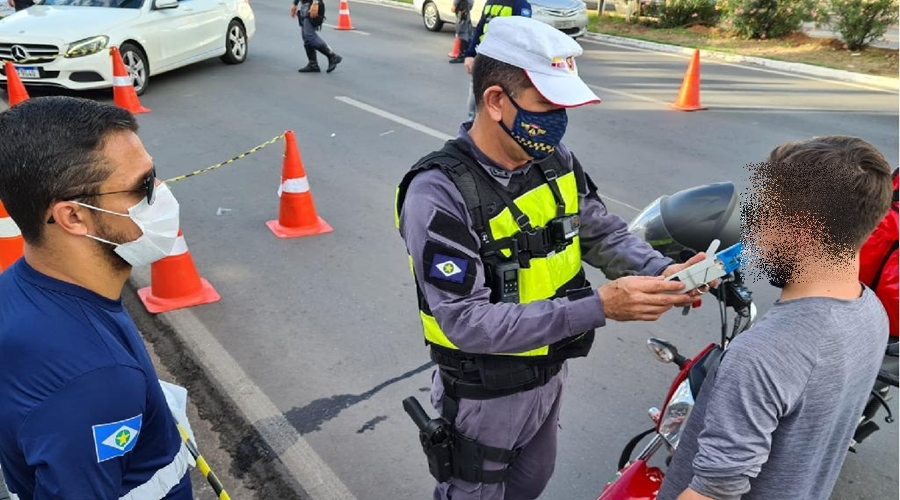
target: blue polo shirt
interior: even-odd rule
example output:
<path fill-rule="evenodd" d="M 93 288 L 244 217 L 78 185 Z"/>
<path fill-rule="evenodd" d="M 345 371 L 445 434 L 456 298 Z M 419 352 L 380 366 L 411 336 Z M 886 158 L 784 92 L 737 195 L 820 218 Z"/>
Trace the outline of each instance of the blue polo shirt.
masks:
<path fill-rule="evenodd" d="M 133 494 L 132 498 L 192 500 L 187 454 L 148 354 L 135 325 L 119 300 L 110 300 L 81 287 L 47 277 L 20 260 L 0 275 L 0 465 L 9 489 L 23 500 L 63 499 L 68 500 L 118 499 Z"/>

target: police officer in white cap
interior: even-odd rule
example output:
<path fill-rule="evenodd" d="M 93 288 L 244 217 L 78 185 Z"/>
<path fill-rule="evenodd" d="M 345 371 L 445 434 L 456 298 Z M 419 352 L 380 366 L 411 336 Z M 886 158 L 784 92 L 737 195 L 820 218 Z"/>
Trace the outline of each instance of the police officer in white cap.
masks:
<path fill-rule="evenodd" d="M 425 340 L 438 367 L 433 377 L 432 403 L 451 428 L 449 446 L 426 449 L 436 479 L 434 499 L 535 499 L 543 492 L 554 470 L 561 396 L 567 372 L 565 360 L 588 355 L 596 328 L 605 326 L 607 319 L 653 321 L 673 307 L 690 305 L 695 299 L 682 291 L 683 285 L 662 278 L 706 257 L 702 254 L 679 266 L 627 231 L 626 221 L 608 212 L 594 185 L 573 154 L 560 143 L 567 127 L 567 109 L 601 101 L 578 76 L 575 59 L 583 49 L 567 35 L 543 23 L 524 17 L 497 17 L 489 23 L 487 36 L 479 46 L 473 72 L 477 118 L 461 127 L 458 138 L 420 160 L 399 184 L 396 221 L 412 261 Z M 581 261 L 601 269 L 613 281 L 595 290 L 586 280 Z M 452 449 L 450 460 L 441 454 Z"/>

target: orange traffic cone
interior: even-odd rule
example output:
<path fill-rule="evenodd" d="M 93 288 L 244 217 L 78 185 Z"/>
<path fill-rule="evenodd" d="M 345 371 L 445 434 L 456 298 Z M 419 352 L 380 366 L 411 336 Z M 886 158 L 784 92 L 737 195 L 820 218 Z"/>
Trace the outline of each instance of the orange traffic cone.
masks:
<path fill-rule="evenodd" d="M 130 77 L 125 67 L 117 46 L 110 49 L 113 62 L 113 75 L 114 102 L 118 106 L 128 110 L 133 114 L 146 113 L 150 112 L 151 110 L 142 106 L 139 101 Z"/>
<path fill-rule="evenodd" d="M 352 30 L 356 29 L 352 26 L 348 2 L 347 0 L 341 0 L 339 9 L 339 14 L 338 23 L 335 29 L 340 30 Z"/>
<path fill-rule="evenodd" d="M 452 50 L 447 56 L 451 58 L 456 58 L 460 57 L 461 53 L 461 41 L 459 37 L 455 35 L 454 42 Z"/>
<path fill-rule="evenodd" d="M 700 52 L 698 48 L 695 51 L 688 68 L 678 95 L 675 101 L 670 107 L 677 110 L 688 111 L 704 110 L 708 108 L 700 104 Z"/>
<path fill-rule="evenodd" d="M 317 215 L 308 183 L 293 131 L 287 131 L 285 135 L 285 150 L 281 185 L 278 191 L 280 199 L 279 220 L 268 221 L 267 225 L 278 238 L 290 238 L 322 234 L 332 232 L 332 227 Z"/>
<path fill-rule="evenodd" d="M 9 105 L 11 107 L 29 98 L 29 96 L 14 66 L 11 62 L 7 61 L 5 64 L 5 73 L 7 80 L 7 89 Z"/>
<path fill-rule="evenodd" d="M 221 297 L 208 281 L 199 275 L 187 246 L 182 231 L 179 230 L 178 241 L 169 256 L 151 265 L 151 286 L 138 290 L 138 294 L 146 309 L 151 313 L 155 314 L 219 301 Z"/>
<path fill-rule="evenodd" d="M 23 255 L 23 248 L 24 242 L 19 228 L 9 216 L 1 202 L 0 205 L 0 271 L 9 267 Z"/>

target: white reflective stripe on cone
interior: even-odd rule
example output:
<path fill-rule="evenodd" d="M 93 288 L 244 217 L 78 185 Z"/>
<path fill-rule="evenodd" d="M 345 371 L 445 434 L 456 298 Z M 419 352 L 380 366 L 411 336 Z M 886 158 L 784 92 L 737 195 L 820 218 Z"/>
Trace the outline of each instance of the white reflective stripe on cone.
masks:
<path fill-rule="evenodd" d="M 130 77 L 126 76 L 115 76 L 113 79 L 114 86 L 131 86 L 133 85 Z"/>
<path fill-rule="evenodd" d="M 176 256 L 184 254 L 188 252 L 188 248 L 185 239 L 181 234 L 177 239 L 172 251 L 169 254 L 169 256 Z"/>
<path fill-rule="evenodd" d="M 171 489 L 179 484 L 187 472 L 189 467 L 196 467 L 196 463 L 183 441 L 179 451 L 174 457 L 172 462 L 157 471 L 149 481 L 133 489 L 126 495 L 120 498 L 120 500 L 160 500 L 167 496 Z"/>
<path fill-rule="evenodd" d="M 0 238 L 9 238 L 16 237 L 21 235 L 21 231 L 15 223 L 9 216 L 5 218 L 0 218 Z"/>
<path fill-rule="evenodd" d="M 283 182 L 282 188 L 282 192 L 289 193 L 304 193 L 309 191 L 310 189 L 308 181 L 306 177 L 301 177 L 303 178 L 288 179 Z"/>

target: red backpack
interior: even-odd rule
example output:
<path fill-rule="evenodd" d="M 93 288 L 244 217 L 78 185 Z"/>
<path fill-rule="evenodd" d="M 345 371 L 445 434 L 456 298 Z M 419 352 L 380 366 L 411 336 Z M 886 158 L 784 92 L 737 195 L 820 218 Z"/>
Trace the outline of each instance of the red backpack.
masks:
<path fill-rule="evenodd" d="M 900 244 L 900 226 L 898 222 L 898 173 L 900 169 L 893 171 L 893 204 L 885 217 L 878 225 L 861 249 L 861 257 L 860 280 L 873 290 L 879 298 L 887 311 L 890 323 L 890 335 L 896 339 L 898 335 L 898 310 L 900 306 L 898 295 L 898 248 Z"/>

